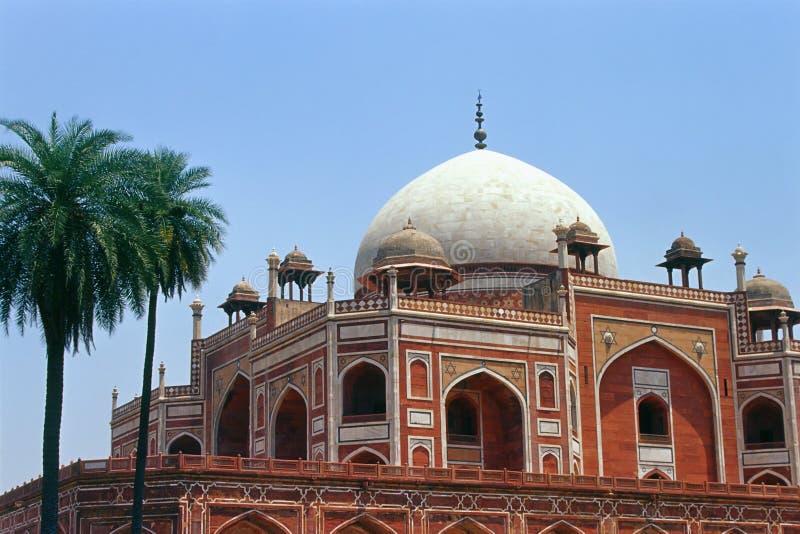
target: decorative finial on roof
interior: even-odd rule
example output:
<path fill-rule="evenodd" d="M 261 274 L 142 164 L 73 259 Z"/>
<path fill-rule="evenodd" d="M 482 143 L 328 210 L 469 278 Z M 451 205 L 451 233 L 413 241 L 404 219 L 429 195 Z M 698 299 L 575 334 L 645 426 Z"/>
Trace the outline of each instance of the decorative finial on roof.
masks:
<path fill-rule="evenodd" d="M 487 133 L 482 129 L 483 117 L 483 113 L 481 110 L 483 105 L 481 102 L 482 96 L 479 90 L 476 106 L 477 107 L 475 122 L 479 125 L 474 134 L 474 139 L 478 142 L 474 145 L 478 150 L 483 149 L 487 146 L 484 142 L 487 137 Z"/>
<path fill-rule="evenodd" d="M 411 217 L 409 217 L 407 223 L 403 228 L 403 230 L 416 230 L 416 228 L 413 223 Z"/>
<path fill-rule="evenodd" d="M 754 278 L 757 277 L 764 277 L 764 276 L 761 271 L 760 267 L 757 267 L 757 272 Z"/>

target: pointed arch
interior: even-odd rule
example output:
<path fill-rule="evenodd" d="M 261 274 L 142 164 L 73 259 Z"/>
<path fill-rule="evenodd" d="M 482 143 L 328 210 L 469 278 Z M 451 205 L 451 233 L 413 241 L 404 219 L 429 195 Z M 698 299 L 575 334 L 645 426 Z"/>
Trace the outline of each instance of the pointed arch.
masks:
<path fill-rule="evenodd" d="M 653 469 L 640 478 L 646 479 L 667 480 L 671 480 L 671 477 L 670 477 L 660 469 Z"/>
<path fill-rule="evenodd" d="M 422 444 L 418 444 L 413 447 L 410 455 L 411 459 L 410 465 L 418 467 L 428 467 L 432 466 L 431 457 L 432 459 L 432 454 L 428 446 Z"/>
<path fill-rule="evenodd" d="M 551 525 L 540 531 L 540 534 L 586 534 L 582 530 L 567 522 L 568 521 L 561 520 Z"/>
<path fill-rule="evenodd" d="M 342 461 L 344 463 L 348 462 L 361 463 L 368 463 L 373 464 L 378 462 L 358 462 L 354 459 L 360 456 L 364 455 L 365 457 L 368 455 L 372 455 L 382 462 L 384 466 L 389 464 L 388 458 L 382 454 L 378 451 L 368 446 L 362 446 L 348 454 Z"/>
<path fill-rule="evenodd" d="M 737 527 L 734 527 L 724 531 L 722 534 L 747 534 L 746 532 L 742 530 Z"/>
<path fill-rule="evenodd" d="M 657 395 L 651 392 L 644 395 L 636 401 L 637 421 L 638 429 L 640 440 L 645 441 L 649 438 L 670 437 L 670 426 L 669 407 L 665 401 Z"/>
<path fill-rule="evenodd" d="M 447 526 L 438 532 L 440 534 L 493 534 L 491 530 L 469 517 L 465 517 Z"/>
<path fill-rule="evenodd" d="M 669 533 L 665 530 L 652 523 L 648 523 L 648 524 L 641 528 L 633 532 L 633 534 L 667 534 Z"/>
<path fill-rule="evenodd" d="M 362 513 L 362 514 L 342 524 L 332 531 L 332 534 L 362 534 L 366 533 L 373 534 L 396 534 L 396 531 L 380 520 L 368 513 Z"/>
<path fill-rule="evenodd" d="M 273 458 L 293 460 L 308 458 L 308 415 L 309 411 L 308 400 L 303 391 L 293 384 L 287 383 L 278 396 L 275 402 L 273 411 L 270 418 L 271 453 Z"/>
<path fill-rule="evenodd" d="M 480 392 L 480 421 L 478 425 L 479 435 L 475 444 L 450 443 L 449 433 L 443 433 L 442 465 L 447 466 L 452 456 L 452 463 L 464 463 L 481 466 L 488 469 L 499 469 L 524 470 L 529 468 L 530 456 L 528 404 L 522 392 L 506 378 L 494 371 L 481 367 L 462 374 L 455 379 L 444 389 L 440 401 L 441 428 L 448 429 L 448 406 L 456 395 L 462 395 L 461 387 Z M 505 419 L 505 425 L 498 426 L 501 411 Z"/>
<path fill-rule="evenodd" d="M 781 448 L 785 447 L 785 406 L 779 399 L 774 396 L 761 392 L 746 400 L 742 405 L 740 411 L 745 449 L 760 449 Z"/>
<path fill-rule="evenodd" d="M 195 435 L 184 431 L 174 437 L 169 443 L 167 447 L 167 454 L 176 454 L 180 453 L 187 454 L 193 454 L 198 455 L 203 453 L 202 443 Z"/>
<path fill-rule="evenodd" d="M 560 465 L 560 459 L 557 455 L 552 452 L 548 452 L 543 454 L 540 461 L 541 463 L 541 472 L 547 474 L 558 474 L 561 472 Z"/>
<path fill-rule="evenodd" d="M 131 529 L 130 521 L 112 530 L 109 534 L 126 534 L 130 533 Z M 154 531 L 142 525 L 142 532 L 150 534 L 156 534 Z"/>
<path fill-rule="evenodd" d="M 788 486 L 792 484 L 785 476 L 771 469 L 765 469 L 754 475 L 746 482 L 749 484 L 784 485 Z"/>
<path fill-rule="evenodd" d="M 339 373 L 339 387 L 342 422 L 360 422 L 380 420 L 385 420 L 388 401 L 387 396 L 389 380 L 388 370 L 373 360 L 362 356 L 349 364 Z"/>
<path fill-rule="evenodd" d="M 693 429 L 689 434 L 690 441 L 678 440 L 673 447 L 674 468 L 681 477 L 691 482 L 704 481 L 725 481 L 725 476 L 720 411 L 720 398 L 707 372 L 684 352 L 670 343 L 654 336 L 648 336 L 624 348 L 603 364 L 594 385 L 594 394 L 598 401 L 595 413 L 597 429 L 597 449 L 600 460 L 599 473 L 604 476 L 625 476 L 637 467 L 636 434 L 616 436 L 610 429 L 636 424 L 631 416 L 638 417 L 637 402 L 631 374 L 633 368 L 668 368 L 671 383 L 668 416 L 669 436 L 653 436 L 653 441 L 671 442 L 676 434 L 687 428 Z M 700 447 L 712 453 L 701 457 L 697 463 L 693 451 Z M 691 389 L 692 398 L 687 397 Z M 683 381 L 680 388 L 675 386 Z"/>
<path fill-rule="evenodd" d="M 216 534 L 291 534 L 291 531 L 274 519 L 271 518 L 262 512 L 255 510 L 250 510 L 232 518 L 225 522 L 216 530 Z"/>
<path fill-rule="evenodd" d="M 680 348 L 657 336 L 648 336 L 621 349 L 603 364 L 598 374 L 597 381 L 598 385 L 602 380 L 603 376 L 612 363 L 633 350 L 641 346 L 652 342 L 672 353 L 683 361 L 691 366 L 701 377 L 713 399 L 715 395 L 716 388 L 707 373 L 697 362 Z"/>
<path fill-rule="evenodd" d="M 234 375 L 228 383 L 224 392 L 220 397 L 220 402 L 214 418 L 213 431 L 213 446 L 214 454 L 225 456 L 249 456 L 250 428 L 250 404 L 251 386 L 250 377 L 240 370 Z"/>

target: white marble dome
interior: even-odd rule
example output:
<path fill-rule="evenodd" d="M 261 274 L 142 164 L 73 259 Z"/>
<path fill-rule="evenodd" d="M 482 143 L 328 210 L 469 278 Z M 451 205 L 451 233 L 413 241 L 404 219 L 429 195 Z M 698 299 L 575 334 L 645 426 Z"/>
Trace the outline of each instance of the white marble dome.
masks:
<path fill-rule="evenodd" d="M 617 263 L 611 239 L 601 219 L 584 199 L 562 182 L 543 171 L 512 157 L 485 149 L 472 151 L 453 158 L 424 173 L 397 192 L 381 209 L 370 224 L 360 244 L 355 266 L 356 279 L 369 270 L 381 241 L 401 229 L 410 216 L 418 228 L 436 238 L 442 245 L 449 261 L 453 266 L 481 263 L 507 263 L 537 265 L 557 265 L 557 254 L 549 252 L 557 246 L 552 228 L 560 221 L 567 226 L 578 217 L 598 235 L 600 243 L 610 246 L 599 254 L 601 275 L 618 277 Z"/>

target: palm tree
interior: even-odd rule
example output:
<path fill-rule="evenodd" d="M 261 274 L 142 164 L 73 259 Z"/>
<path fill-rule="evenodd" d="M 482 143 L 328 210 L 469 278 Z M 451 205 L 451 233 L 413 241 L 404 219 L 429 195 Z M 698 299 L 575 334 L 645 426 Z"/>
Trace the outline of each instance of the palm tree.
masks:
<path fill-rule="evenodd" d="M 144 195 L 139 205 L 142 215 L 147 222 L 150 234 L 157 243 L 147 290 L 147 328 L 134 487 L 134 496 L 131 534 L 141 534 L 142 528 L 143 500 L 151 394 L 152 372 L 155 343 L 156 311 L 159 291 L 167 298 L 182 295 L 188 285 L 196 288 L 206 279 L 208 267 L 222 247 L 223 226 L 227 221 L 221 208 L 204 198 L 189 196 L 209 185 L 210 170 L 205 167 L 187 168 L 188 156 L 165 148 L 159 148 L 154 152 L 145 155 L 142 175 Z"/>
<path fill-rule="evenodd" d="M 110 332 L 121 319 L 127 303 L 132 303 L 135 309 L 142 310 L 143 285 L 135 270 L 149 260 L 142 254 L 141 241 L 144 235 L 139 214 L 130 208 L 129 200 L 138 159 L 137 152 L 118 146 L 131 138 L 121 132 L 94 129 L 91 121 L 74 118 L 60 125 L 53 112 L 48 133 L 43 133 L 27 121 L 0 119 L 0 123 L 22 140 L 23 146 L 0 145 L 0 249 L 4 252 L 0 265 L 0 319 L 7 333 L 10 323 L 15 323 L 23 334 L 26 325 L 41 325 L 47 356 L 46 398 L 43 437 L 43 471 L 40 533 L 56 534 L 58 517 L 59 448 L 63 393 L 64 352 L 70 348 L 76 353 L 82 341 L 88 353 L 92 348 L 94 322 Z"/>

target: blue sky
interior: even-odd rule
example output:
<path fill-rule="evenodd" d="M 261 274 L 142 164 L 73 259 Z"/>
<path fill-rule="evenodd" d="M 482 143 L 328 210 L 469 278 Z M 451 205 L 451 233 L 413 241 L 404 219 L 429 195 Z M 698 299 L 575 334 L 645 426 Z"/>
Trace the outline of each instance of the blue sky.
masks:
<path fill-rule="evenodd" d="M 583 196 L 600 215 L 614 240 L 622 277 L 662 282 L 667 276 L 654 266 L 682 229 L 715 261 L 704 269 L 705 287 L 729 291 L 736 283 L 730 253 L 739 241 L 748 251 L 748 278 L 759 265 L 766 275 L 782 281 L 799 300 L 797 235 L 800 152 L 800 6 L 797 2 L 672 1 L 396 2 L 229 2 L 51 2 L 6 0 L 0 4 L 0 117 L 29 119 L 44 128 L 51 112 L 92 119 L 96 126 L 123 130 L 134 136 L 133 145 L 145 148 L 163 145 L 191 153 L 191 164 L 211 166 L 214 186 L 206 193 L 225 208 L 230 220 L 226 247 L 199 293 L 207 305 L 204 329 L 207 335 L 227 324 L 223 313 L 215 309 L 242 274 L 257 282 L 273 245 L 283 255 L 296 243 L 322 268 L 333 267 L 339 274 L 341 298 L 347 298 L 347 280 L 364 230 L 383 203 L 407 182 L 442 161 L 471 149 L 476 89 L 483 90 L 489 147 L 531 163 L 564 181 Z M 139 391 L 145 324 L 129 315 L 111 337 L 99 332 L 93 353 L 67 358 L 61 461 L 109 455 L 110 389 L 118 385 L 123 403 Z M 0 334 L 0 491 L 39 474 L 40 454 L 45 358 L 39 332 Z M 156 359 L 166 363 L 169 384 L 187 384 L 192 295 L 160 307 Z M 0 131 L 0 143 L 17 141 Z"/>

